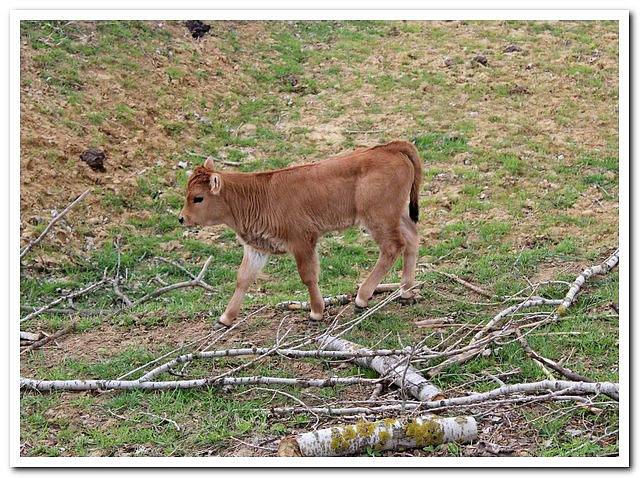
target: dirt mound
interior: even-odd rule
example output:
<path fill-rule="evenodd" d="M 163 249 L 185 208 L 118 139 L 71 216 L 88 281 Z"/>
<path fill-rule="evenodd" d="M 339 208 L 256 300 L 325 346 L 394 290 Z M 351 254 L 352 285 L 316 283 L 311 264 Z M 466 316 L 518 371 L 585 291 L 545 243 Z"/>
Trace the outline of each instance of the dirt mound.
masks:
<path fill-rule="evenodd" d="M 220 49 L 222 40 L 209 35 L 195 43 L 181 22 L 145 22 L 139 28 L 146 41 L 124 35 L 119 45 L 105 45 L 106 32 L 119 26 L 110 26 L 105 22 L 69 22 L 59 26 L 48 36 L 33 26 L 23 25 L 21 52 L 21 194 L 20 199 L 22 240 L 27 241 L 34 235 L 36 226 L 48 223 L 52 209 L 60 210 L 86 189 L 92 187 L 93 193 L 83 206 L 88 208 L 72 220 L 74 224 L 92 218 L 107 218 L 109 225 L 121 221 L 123 217 L 104 207 L 103 202 L 116 194 L 129 196 L 136 190 L 138 178 L 149 168 L 176 163 L 177 159 L 194 140 L 190 131 L 198 126 L 198 115 L 207 114 L 191 101 L 197 96 L 210 107 L 234 81 L 234 69 Z M 99 148 L 107 157 L 107 171 L 94 170 L 79 158 L 89 148 Z M 98 243 L 106 228 L 101 219 L 90 225 Z M 216 28 L 244 29 L 245 24 L 221 22 Z M 103 60 L 96 62 L 94 49 L 104 49 Z M 247 35 L 255 35 L 255 25 L 247 26 Z M 70 75 L 77 83 L 60 85 Z M 55 238 L 65 243 L 72 240 L 73 232 L 66 238 Z M 60 36 L 59 44 L 52 44 L 51 35 Z M 166 167 L 172 177 L 175 188 L 175 172 Z M 122 63 L 127 63 L 127 74 L 123 73 Z M 93 54 L 82 55 L 85 49 Z"/>

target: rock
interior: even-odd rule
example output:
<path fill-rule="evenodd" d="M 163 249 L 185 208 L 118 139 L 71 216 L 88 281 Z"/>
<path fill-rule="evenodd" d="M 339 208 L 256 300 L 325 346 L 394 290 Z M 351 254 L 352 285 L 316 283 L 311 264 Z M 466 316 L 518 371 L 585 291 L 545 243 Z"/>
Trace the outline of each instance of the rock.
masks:
<path fill-rule="evenodd" d="M 201 115 L 197 112 L 194 111 L 193 115 L 199 122 L 206 125 L 210 125 L 212 123 L 211 119 L 206 116 Z"/>
<path fill-rule="evenodd" d="M 464 151 L 466 152 L 459 153 L 454 156 L 454 162 L 461 162 L 466 165 L 471 164 L 471 154 L 472 153 Z"/>
<path fill-rule="evenodd" d="M 525 67 L 526 70 L 529 70 L 533 69 L 533 65 L 532 63 L 528 63 Z"/>
<path fill-rule="evenodd" d="M 84 162 L 87 163 L 92 170 L 102 172 L 106 172 L 106 169 L 104 165 L 104 161 L 106 160 L 106 156 L 104 152 L 98 149 L 91 148 L 86 150 L 80 155 L 80 159 Z"/>
<path fill-rule="evenodd" d="M 299 85 L 299 79 L 296 75 L 291 74 L 283 76 L 283 81 L 285 84 L 294 88 Z"/>
<path fill-rule="evenodd" d="M 527 94 L 525 95 L 531 94 L 530 89 L 529 91 L 527 87 L 516 85 L 510 89 L 509 92 L 510 95 L 523 94 Z"/>
<path fill-rule="evenodd" d="M 471 60 L 474 62 L 482 65 L 486 67 L 487 65 L 488 67 L 488 62 L 487 58 L 483 55 L 482 54 L 478 54 Z"/>
<path fill-rule="evenodd" d="M 254 125 L 255 124 L 247 123 L 238 128 L 236 132 L 239 134 L 243 135 L 244 137 L 253 136 L 258 128 Z"/>
<path fill-rule="evenodd" d="M 182 244 L 181 241 L 176 240 L 172 240 L 167 242 L 163 243 L 159 246 L 162 251 L 167 252 L 171 252 L 180 248 L 181 248 Z"/>
<path fill-rule="evenodd" d="M 191 34 L 194 39 L 198 39 L 204 36 L 209 31 L 211 27 L 201 21 L 197 20 L 190 20 L 185 22 L 185 25 Z"/>
<path fill-rule="evenodd" d="M 514 44 L 511 44 L 504 48 L 503 52 L 508 53 L 516 52 L 520 52 L 523 50 L 519 46 Z"/>
<path fill-rule="evenodd" d="M 443 59 L 443 63 L 445 67 L 450 67 L 453 65 L 453 61 L 450 57 L 446 57 Z"/>

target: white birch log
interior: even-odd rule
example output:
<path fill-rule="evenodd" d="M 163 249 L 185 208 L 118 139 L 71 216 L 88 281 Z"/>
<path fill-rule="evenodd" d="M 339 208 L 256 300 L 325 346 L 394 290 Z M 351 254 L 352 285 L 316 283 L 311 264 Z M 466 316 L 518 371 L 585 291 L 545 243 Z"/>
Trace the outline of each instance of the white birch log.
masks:
<path fill-rule="evenodd" d="M 278 456 L 343 456 L 360 454 L 371 448 L 378 451 L 418 448 L 452 442 L 465 443 L 477 438 L 477 421 L 472 417 L 437 418 L 433 416 L 422 416 L 413 418 L 386 419 L 374 422 L 362 420 L 353 425 L 338 426 L 314 431 L 283 439 L 279 445 Z"/>
<path fill-rule="evenodd" d="M 410 364 L 409 357 L 387 356 L 374 356 L 370 357 L 360 357 L 355 359 L 355 363 L 364 367 L 370 368 L 378 372 L 381 376 L 390 378 L 399 388 L 407 390 L 413 396 L 421 401 L 427 401 L 441 395 L 441 391 L 433 385 Z M 329 335 L 322 335 L 317 339 L 320 349 L 329 350 L 359 352 L 369 350 L 347 340 Z"/>
<path fill-rule="evenodd" d="M 58 390 L 71 391 L 106 390 L 164 390 L 187 389 L 230 386 L 257 385 L 284 385 L 302 387 L 333 387 L 337 385 L 372 384 L 377 383 L 378 379 L 369 379 L 357 377 L 333 377 L 322 379 L 287 378 L 260 376 L 250 376 L 246 377 L 224 377 L 213 380 L 208 378 L 188 380 L 164 381 L 112 380 L 39 380 L 24 378 L 20 378 L 20 387 L 45 392 Z"/>

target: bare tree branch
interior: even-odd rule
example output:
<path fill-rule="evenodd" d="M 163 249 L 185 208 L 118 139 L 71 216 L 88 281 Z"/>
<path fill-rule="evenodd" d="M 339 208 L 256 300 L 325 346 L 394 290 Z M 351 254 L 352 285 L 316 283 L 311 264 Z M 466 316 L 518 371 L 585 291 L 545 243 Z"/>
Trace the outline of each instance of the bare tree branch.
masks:
<path fill-rule="evenodd" d="M 39 308 L 28 314 L 19 321 L 22 323 L 51 309 L 61 303 L 69 300 L 89 293 L 102 287 L 111 282 L 111 278 L 105 277 L 100 281 L 89 285 L 81 289 L 62 296 L 48 304 Z"/>
<path fill-rule="evenodd" d="M 86 190 L 77 198 L 70 204 L 61 212 L 54 217 L 49 223 L 43 231 L 36 239 L 29 242 L 23 249 L 20 254 L 20 260 L 34 247 L 42 241 L 42 240 L 53 226 L 61 219 L 77 204 L 90 192 L 90 190 Z"/>
<path fill-rule="evenodd" d="M 547 367 L 548 367 L 573 381 L 586 382 L 593 382 L 595 381 L 576 373 L 560 365 L 554 361 L 541 356 L 532 349 L 525 338 L 522 334 L 519 329 L 516 329 L 516 334 L 518 339 L 524 350 L 531 358 Z"/>
<path fill-rule="evenodd" d="M 61 390 L 70 391 L 107 390 L 170 390 L 252 385 L 284 385 L 300 387 L 334 387 L 338 385 L 373 384 L 379 380 L 356 377 L 332 377 L 321 379 L 287 378 L 261 376 L 250 376 L 246 377 L 224 377 L 217 379 L 201 378 L 203 379 L 168 381 L 110 380 L 39 380 L 24 378 L 20 378 L 20 388 L 41 391 L 50 391 Z"/>

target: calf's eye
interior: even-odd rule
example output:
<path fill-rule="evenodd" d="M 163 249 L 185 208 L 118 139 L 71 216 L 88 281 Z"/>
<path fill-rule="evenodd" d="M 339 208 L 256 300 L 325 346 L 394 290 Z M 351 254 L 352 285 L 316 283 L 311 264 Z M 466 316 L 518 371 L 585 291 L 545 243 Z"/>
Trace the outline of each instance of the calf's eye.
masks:
<path fill-rule="evenodd" d="M 194 203 L 199 203 L 203 201 L 203 197 L 199 196 L 200 197 L 195 197 L 193 200 Z"/>

